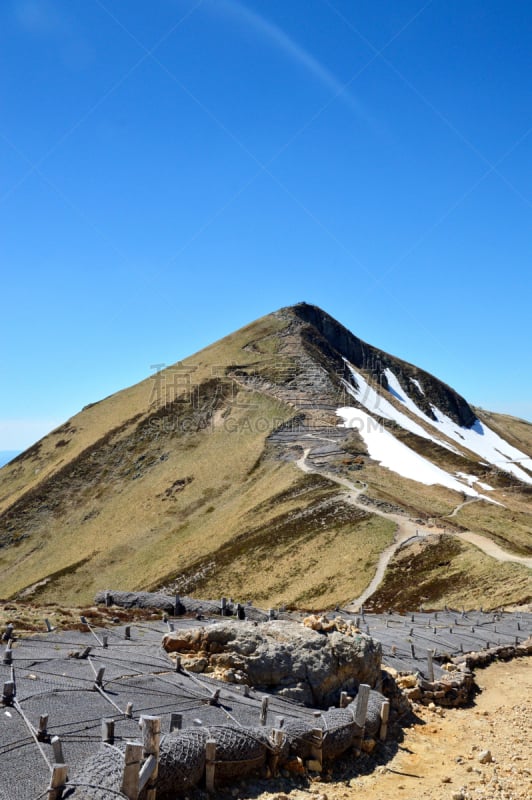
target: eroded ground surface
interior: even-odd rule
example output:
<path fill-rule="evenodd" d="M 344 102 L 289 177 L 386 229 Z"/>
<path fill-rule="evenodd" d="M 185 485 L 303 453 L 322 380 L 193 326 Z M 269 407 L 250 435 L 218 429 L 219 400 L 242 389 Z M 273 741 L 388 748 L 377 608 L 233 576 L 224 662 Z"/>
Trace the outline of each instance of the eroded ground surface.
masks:
<path fill-rule="evenodd" d="M 524 658 L 505 663 L 498 662 L 477 673 L 477 682 L 482 690 L 471 708 L 432 711 L 423 707 L 414 708 L 419 722 L 404 730 L 404 739 L 391 759 L 383 764 L 385 753 L 382 748 L 371 757 L 350 763 L 347 758 L 337 764 L 331 776 L 308 783 L 290 791 L 288 780 L 278 782 L 277 791 L 261 792 L 261 786 L 240 787 L 237 794 L 233 787 L 232 794 L 241 798 L 252 797 L 262 800 L 306 800 L 313 796 L 328 800 L 361 797 L 367 800 L 475 800 L 528 800 L 532 795 L 532 665 L 530 659 Z M 481 763 L 480 757 L 485 750 L 491 751 L 493 762 Z M 374 771 L 368 774 L 372 760 L 376 762 Z"/>

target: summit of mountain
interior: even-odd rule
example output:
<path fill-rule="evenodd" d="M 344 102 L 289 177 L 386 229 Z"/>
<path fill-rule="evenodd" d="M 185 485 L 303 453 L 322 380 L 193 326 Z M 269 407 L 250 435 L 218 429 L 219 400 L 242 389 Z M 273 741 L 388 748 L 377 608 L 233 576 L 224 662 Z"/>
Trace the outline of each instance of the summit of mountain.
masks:
<path fill-rule="evenodd" d="M 460 601 L 487 605 L 528 601 L 532 593 L 526 559 L 531 553 L 532 426 L 521 420 L 475 409 L 459 393 L 430 373 L 366 343 L 316 306 L 300 303 L 261 318 L 178 363 L 161 369 L 137 384 L 87 407 L 0 470 L 0 579 L 4 597 L 31 597 L 44 601 L 86 602 L 104 586 L 230 595 L 270 606 L 282 603 L 316 609 L 347 602 L 364 592 L 387 545 L 415 519 L 424 533 L 396 553 L 395 561 L 413 552 L 419 575 L 400 603 L 407 604 L 425 598 L 432 604 Z M 516 562 L 499 562 L 463 538 L 469 531 L 513 554 Z M 389 601 L 386 581 L 398 575 L 393 561 L 380 590 Z"/>

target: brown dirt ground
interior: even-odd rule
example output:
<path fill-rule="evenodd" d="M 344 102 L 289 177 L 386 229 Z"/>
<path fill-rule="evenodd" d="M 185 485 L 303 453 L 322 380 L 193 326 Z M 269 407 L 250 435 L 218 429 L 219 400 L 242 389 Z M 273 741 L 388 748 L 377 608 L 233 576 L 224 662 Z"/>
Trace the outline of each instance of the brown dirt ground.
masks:
<path fill-rule="evenodd" d="M 229 790 L 233 797 L 262 800 L 341 800 L 360 796 L 367 800 L 459 800 L 529 800 L 532 796 L 532 666 L 530 658 L 521 658 L 508 663 L 497 662 L 476 673 L 476 679 L 481 691 L 470 708 L 431 711 L 424 707 L 414 707 L 419 722 L 404 730 L 404 740 L 394 747 L 391 743 L 377 746 L 373 757 L 351 760 L 346 757 L 335 766 L 331 775 L 326 773 L 319 779 L 302 778 L 299 787 L 290 790 L 288 780 L 273 781 L 270 792 L 261 790 L 266 782 L 251 783 Z M 483 764 L 479 761 L 480 752 L 490 749 L 494 762 Z M 386 759 L 395 750 L 395 755 Z"/>

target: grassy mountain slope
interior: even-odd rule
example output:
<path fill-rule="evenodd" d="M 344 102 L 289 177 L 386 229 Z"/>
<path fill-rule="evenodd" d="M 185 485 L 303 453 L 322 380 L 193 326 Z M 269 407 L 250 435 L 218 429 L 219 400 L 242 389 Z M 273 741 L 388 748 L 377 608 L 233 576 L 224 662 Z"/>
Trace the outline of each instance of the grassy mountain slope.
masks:
<path fill-rule="evenodd" d="M 427 409 L 434 401 L 460 424 L 468 424 L 477 414 L 517 447 L 531 444 L 530 425 L 512 418 L 473 411 L 466 401 L 431 375 L 362 342 L 317 308 L 303 304 L 264 317 L 181 362 L 81 411 L 0 471 L 0 584 L 2 597 L 31 596 L 42 602 L 86 603 L 103 587 L 176 590 L 206 596 L 229 595 L 267 605 L 285 603 L 313 609 L 347 602 L 362 591 L 372 576 L 380 553 L 393 538 L 394 523 L 372 513 L 372 501 L 405 509 L 411 516 L 477 531 L 520 553 L 529 553 L 532 519 L 527 488 L 490 469 L 488 478 L 505 509 L 482 502 L 465 506 L 455 517 L 448 517 L 463 498 L 454 491 L 405 479 L 373 462 L 358 432 L 339 429 L 335 409 L 345 401 L 346 357 L 383 391 L 386 366 L 424 383 Z M 485 475 L 486 468 L 473 453 L 456 455 L 383 419 L 383 423 L 414 450 L 449 470 Z M 332 475 L 366 483 L 367 511 L 348 504 L 336 480 L 321 475 L 303 474 L 293 463 L 311 443 L 313 464 Z M 470 557 L 469 586 L 485 593 L 489 571 L 496 582 L 508 577 L 491 558 L 478 563 Z M 526 595 L 526 578 L 514 581 L 513 601 Z M 458 559 L 474 548 L 462 543 Z"/>

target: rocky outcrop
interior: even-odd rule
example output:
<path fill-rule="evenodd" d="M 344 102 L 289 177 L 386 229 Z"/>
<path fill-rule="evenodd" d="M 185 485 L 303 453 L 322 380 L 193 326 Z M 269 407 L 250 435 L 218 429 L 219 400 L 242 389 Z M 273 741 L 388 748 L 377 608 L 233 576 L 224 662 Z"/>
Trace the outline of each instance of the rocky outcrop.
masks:
<path fill-rule="evenodd" d="M 114 605 L 126 608 L 155 609 L 164 611 L 172 615 L 175 610 L 175 600 L 171 597 L 160 593 L 140 592 L 130 592 L 114 590 L 106 590 L 98 593 L 95 597 L 95 603 L 98 605 Z"/>
<path fill-rule="evenodd" d="M 363 634 L 347 635 L 336 630 L 329 633 L 320 632 L 291 621 L 272 621 L 258 625 L 246 622 L 228 621 L 206 627 L 178 630 L 165 636 L 162 643 L 166 651 L 180 654 L 183 668 L 192 671 L 209 673 L 228 682 L 252 685 L 257 689 L 288 697 L 306 705 L 326 708 L 338 702 L 341 690 L 355 694 L 360 682 L 374 687 L 380 677 L 381 663 L 381 644 Z"/>

